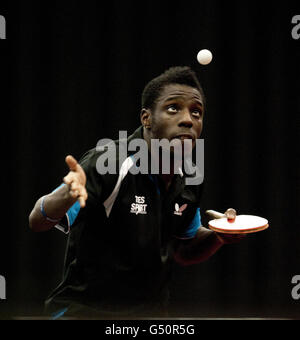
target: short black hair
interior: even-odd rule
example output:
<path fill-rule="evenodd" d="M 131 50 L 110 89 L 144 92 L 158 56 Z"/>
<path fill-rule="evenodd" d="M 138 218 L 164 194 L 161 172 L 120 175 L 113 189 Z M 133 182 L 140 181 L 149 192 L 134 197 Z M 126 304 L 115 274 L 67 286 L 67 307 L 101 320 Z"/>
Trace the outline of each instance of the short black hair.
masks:
<path fill-rule="evenodd" d="M 191 68 L 187 66 L 175 66 L 177 67 L 172 67 L 159 76 L 150 81 L 146 86 L 143 92 L 142 97 L 142 109 L 151 109 L 151 110 L 155 108 L 156 102 L 165 86 L 172 84 L 178 84 L 190 86 L 199 90 L 204 102 L 204 107 L 206 102 L 204 92 L 197 77 L 195 72 Z"/>

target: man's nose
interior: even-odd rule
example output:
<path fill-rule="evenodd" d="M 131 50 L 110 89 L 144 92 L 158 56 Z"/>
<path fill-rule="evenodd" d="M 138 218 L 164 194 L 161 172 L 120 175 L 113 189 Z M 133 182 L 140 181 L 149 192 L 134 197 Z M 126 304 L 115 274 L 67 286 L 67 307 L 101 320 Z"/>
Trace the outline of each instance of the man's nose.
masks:
<path fill-rule="evenodd" d="M 190 111 L 187 109 L 183 110 L 182 109 L 180 120 L 178 125 L 181 126 L 187 127 L 191 128 L 193 126 L 193 122 Z"/>

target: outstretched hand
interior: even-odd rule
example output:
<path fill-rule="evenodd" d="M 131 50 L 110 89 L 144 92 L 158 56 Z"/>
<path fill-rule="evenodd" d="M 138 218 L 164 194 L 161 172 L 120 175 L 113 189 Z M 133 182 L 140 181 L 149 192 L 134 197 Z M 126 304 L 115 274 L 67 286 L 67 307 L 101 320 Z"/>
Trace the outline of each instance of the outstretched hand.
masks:
<path fill-rule="evenodd" d="M 67 165 L 68 165 L 70 171 L 67 176 L 63 179 L 64 183 L 69 186 L 69 193 L 71 197 L 78 200 L 82 209 L 86 206 L 86 201 L 88 197 L 88 195 L 86 189 L 86 175 L 83 169 L 79 164 L 76 159 L 72 156 L 67 156 L 65 160 Z"/>

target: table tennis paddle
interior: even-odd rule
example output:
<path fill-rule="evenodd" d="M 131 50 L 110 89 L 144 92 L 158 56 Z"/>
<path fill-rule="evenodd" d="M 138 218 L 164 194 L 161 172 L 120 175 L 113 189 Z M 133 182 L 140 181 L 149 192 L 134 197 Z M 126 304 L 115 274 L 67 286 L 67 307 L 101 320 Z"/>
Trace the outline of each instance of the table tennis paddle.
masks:
<path fill-rule="evenodd" d="M 212 210 L 210 210 L 206 213 L 215 219 L 209 222 L 209 228 L 214 231 L 219 233 L 234 234 L 247 234 L 259 232 L 265 230 L 269 228 L 269 222 L 264 218 L 256 216 L 248 215 L 242 215 L 236 216 L 234 222 L 230 221 L 225 214 L 218 213 Z"/>

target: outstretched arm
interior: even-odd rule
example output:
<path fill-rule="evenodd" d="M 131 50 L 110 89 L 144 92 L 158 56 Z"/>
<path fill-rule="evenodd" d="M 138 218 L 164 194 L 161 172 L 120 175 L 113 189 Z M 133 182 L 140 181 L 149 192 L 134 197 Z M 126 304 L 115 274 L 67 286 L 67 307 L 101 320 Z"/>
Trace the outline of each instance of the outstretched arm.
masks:
<path fill-rule="evenodd" d="M 29 217 L 29 224 L 31 229 L 36 232 L 43 232 L 51 229 L 64 217 L 66 213 L 74 204 L 78 200 L 82 208 L 84 208 L 87 200 L 87 194 L 85 186 L 86 184 L 86 176 L 82 168 L 72 156 L 66 157 L 66 162 L 70 170 L 68 174 L 64 179 L 64 183 L 66 184 L 54 192 L 39 199 L 36 203 Z"/>
<path fill-rule="evenodd" d="M 174 241 L 174 257 L 175 261 L 181 265 L 185 266 L 197 264 L 201 263 L 206 261 L 218 251 L 223 245 L 228 244 L 236 243 L 241 241 L 245 236 L 243 235 L 220 234 L 212 231 L 203 227 L 198 230 L 196 237 L 191 240 L 184 241 L 178 240 Z M 232 209 L 229 209 L 225 214 L 228 219 L 235 218 L 232 214 Z"/>

